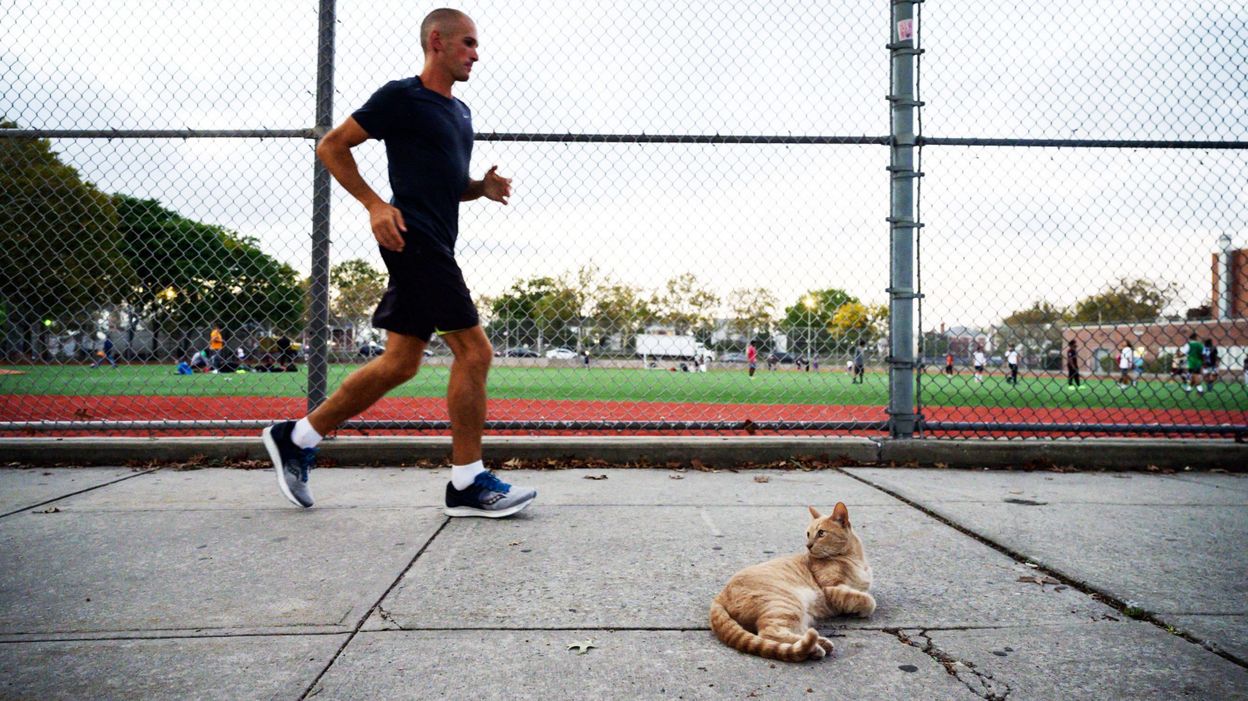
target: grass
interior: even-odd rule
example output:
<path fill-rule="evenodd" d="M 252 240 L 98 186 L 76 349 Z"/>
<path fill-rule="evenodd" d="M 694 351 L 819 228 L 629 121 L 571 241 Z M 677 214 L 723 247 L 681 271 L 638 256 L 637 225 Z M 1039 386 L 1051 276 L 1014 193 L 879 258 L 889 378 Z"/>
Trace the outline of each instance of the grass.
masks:
<path fill-rule="evenodd" d="M 868 373 L 865 384 L 854 385 L 844 372 L 825 371 L 812 374 L 787 369 L 771 372 L 761 369 L 751 381 L 743 369 L 719 370 L 706 373 L 674 373 L 662 370 L 590 368 L 495 367 L 491 372 L 489 386 L 492 398 L 550 400 L 590 400 L 624 402 L 652 402 L 656 401 L 745 404 L 886 405 L 888 393 L 887 376 L 881 372 Z M 923 404 L 930 406 L 1187 409 L 1248 411 L 1248 389 L 1238 383 L 1222 382 L 1203 396 L 1185 393 L 1179 384 L 1162 380 L 1142 380 L 1137 387 L 1123 389 L 1110 380 L 1086 380 L 1087 390 L 1068 391 L 1063 377 L 1021 377 L 1018 386 L 1007 384 L 1002 376 L 989 376 L 980 384 L 967 374 L 950 377 L 928 374 L 921 383 Z M 219 397 L 268 396 L 303 396 L 306 392 L 306 365 L 297 373 L 265 374 L 261 373 L 177 376 L 171 366 L 130 366 L 92 368 L 85 366 L 9 366 L 23 375 L 0 374 L 0 395 L 60 395 L 93 396 L 122 395 Z M 449 370 L 444 367 L 425 367 L 416 378 L 393 391 L 390 396 L 424 397 L 444 395 Z M 330 390 L 358 365 L 331 365 Z"/>

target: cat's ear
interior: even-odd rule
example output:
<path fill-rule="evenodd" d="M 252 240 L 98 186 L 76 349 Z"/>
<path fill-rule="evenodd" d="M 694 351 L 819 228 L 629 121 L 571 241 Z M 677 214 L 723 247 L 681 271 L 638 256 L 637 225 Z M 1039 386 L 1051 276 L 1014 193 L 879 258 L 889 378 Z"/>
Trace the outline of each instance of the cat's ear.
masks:
<path fill-rule="evenodd" d="M 819 519 L 823 516 L 812 506 L 808 506 L 809 511 L 813 519 Z"/>
<path fill-rule="evenodd" d="M 850 525 L 848 512 L 847 508 L 843 502 L 837 502 L 831 516 L 832 520 L 844 527 L 848 527 Z"/>

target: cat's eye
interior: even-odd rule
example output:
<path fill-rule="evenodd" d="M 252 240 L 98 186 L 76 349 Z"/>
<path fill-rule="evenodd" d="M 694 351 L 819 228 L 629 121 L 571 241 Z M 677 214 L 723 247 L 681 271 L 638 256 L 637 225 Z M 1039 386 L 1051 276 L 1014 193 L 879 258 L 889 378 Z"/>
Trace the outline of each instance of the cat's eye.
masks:
<path fill-rule="evenodd" d="M 826 531 L 821 529 L 817 531 L 816 536 L 817 537 L 822 537 L 825 535 Z"/>

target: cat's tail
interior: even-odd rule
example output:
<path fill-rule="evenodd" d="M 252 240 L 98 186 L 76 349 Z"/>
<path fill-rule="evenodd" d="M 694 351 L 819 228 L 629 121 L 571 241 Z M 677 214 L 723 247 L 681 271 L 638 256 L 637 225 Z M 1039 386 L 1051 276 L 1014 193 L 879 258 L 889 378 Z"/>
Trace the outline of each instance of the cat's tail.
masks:
<path fill-rule="evenodd" d="M 760 656 L 766 658 L 792 662 L 804 661 L 811 657 L 812 650 L 818 646 L 818 632 L 810 627 L 797 643 L 782 643 L 762 637 L 743 628 L 729 613 L 717 598 L 712 602 L 710 610 L 710 622 L 712 630 L 723 643 L 739 651 Z"/>

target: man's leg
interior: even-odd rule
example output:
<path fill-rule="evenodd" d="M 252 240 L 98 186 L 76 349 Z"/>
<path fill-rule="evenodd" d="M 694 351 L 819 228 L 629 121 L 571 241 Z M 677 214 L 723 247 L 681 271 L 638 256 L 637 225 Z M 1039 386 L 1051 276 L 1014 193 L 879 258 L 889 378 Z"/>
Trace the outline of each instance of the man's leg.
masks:
<path fill-rule="evenodd" d="M 323 436 L 354 416 L 366 410 L 392 389 L 415 376 L 419 369 L 427 342 L 417 337 L 391 332 L 387 332 L 387 348 L 383 353 L 349 375 L 333 394 L 306 418 L 316 432 Z"/>
<path fill-rule="evenodd" d="M 492 359 L 493 349 L 480 326 L 447 334 L 441 337 L 452 351 L 454 355 L 448 386 L 447 396 L 448 410 L 452 427 L 452 464 L 457 465 L 466 465 L 482 459 L 481 441 L 486 414 L 486 382 Z"/>
<path fill-rule="evenodd" d="M 474 516 L 494 518 L 509 516 L 526 508 L 536 496 L 536 490 L 507 484 L 485 469 L 482 463 L 482 437 L 486 415 L 486 382 L 494 350 L 479 325 L 465 330 L 448 333 L 441 336 L 454 354 L 447 394 L 448 411 L 452 428 L 452 475 L 446 489 L 446 514 L 450 516 Z"/>
<path fill-rule="evenodd" d="M 414 376 L 419 368 L 426 342 L 417 337 L 390 332 L 387 351 L 351 374 L 323 404 L 302 420 L 282 422 L 264 429 L 262 437 L 275 469 L 279 488 L 287 499 L 299 506 L 306 508 L 313 506 L 313 498 L 308 486 L 309 471 L 315 466 L 316 446 L 324 435 L 373 404 L 390 390 Z"/>

